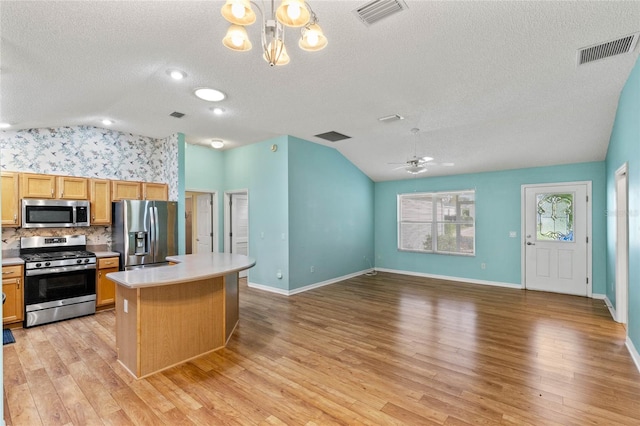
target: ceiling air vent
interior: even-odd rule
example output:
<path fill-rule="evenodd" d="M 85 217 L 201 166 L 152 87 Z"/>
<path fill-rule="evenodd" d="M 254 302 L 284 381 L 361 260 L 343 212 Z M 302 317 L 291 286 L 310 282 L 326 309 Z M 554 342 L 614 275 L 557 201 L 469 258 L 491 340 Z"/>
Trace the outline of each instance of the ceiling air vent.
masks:
<path fill-rule="evenodd" d="M 408 8 L 406 4 L 403 0 L 374 0 L 358 8 L 353 11 L 364 24 L 369 26 L 379 21 L 396 13 L 407 9 Z"/>
<path fill-rule="evenodd" d="M 637 42 L 640 33 L 636 33 L 618 39 L 584 48 L 578 50 L 578 65 L 584 64 L 609 57 L 620 54 L 632 52 Z"/>
<path fill-rule="evenodd" d="M 170 114 L 169 115 L 176 118 L 181 118 L 185 115 L 184 113 L 176 112 L 173 112 Z"/>
<path fill-rule="evenodd" d="M 329 131 L 331 132 L 322 133 L 314 136 L 331 142 L 335 142 L 351 138 L 351 137 L 334 131 Z"/>

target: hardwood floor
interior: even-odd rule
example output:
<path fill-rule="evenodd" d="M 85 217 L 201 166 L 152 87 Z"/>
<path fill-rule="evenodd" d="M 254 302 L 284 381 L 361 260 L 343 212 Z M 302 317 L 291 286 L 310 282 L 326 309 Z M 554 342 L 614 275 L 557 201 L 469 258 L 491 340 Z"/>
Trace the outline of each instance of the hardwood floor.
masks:
<path fill-rule="evenodd" d="M 381 273 L 374 277 L 362 276 L 290 297 L 286 297 L 251 289 L 241 282 L 240 324 L 227 348 L 142 380 L 134 380 L 116 361 L 113 311 L 102 311 L 96 315 L 28 329 L 15 330 L 16 344 L 4 346 L 4 407 L 6 425 L 68 424 L 145 425 L 169 424 L 232 425 L 399 425 L 529 424 L 534 425 L 640 425 L 640 376 L 624 345 L 625 330 L 612 320 L 602 300 L 467 284 Z"/>

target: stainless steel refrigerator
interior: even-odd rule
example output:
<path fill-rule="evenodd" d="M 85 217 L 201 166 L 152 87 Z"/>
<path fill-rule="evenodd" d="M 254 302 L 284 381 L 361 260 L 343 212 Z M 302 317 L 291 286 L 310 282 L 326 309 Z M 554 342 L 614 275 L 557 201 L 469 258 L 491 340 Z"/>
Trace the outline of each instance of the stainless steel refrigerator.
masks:
<path fill-rule="evenodd" d="M 178 239 L 177 202 L 136 200 L 126 200 L 112 203 L 112 249 L 120 254 L 120 261 L 121 269 L 128 270 L 168 264 L 165 257 L 178 254 Z"/>

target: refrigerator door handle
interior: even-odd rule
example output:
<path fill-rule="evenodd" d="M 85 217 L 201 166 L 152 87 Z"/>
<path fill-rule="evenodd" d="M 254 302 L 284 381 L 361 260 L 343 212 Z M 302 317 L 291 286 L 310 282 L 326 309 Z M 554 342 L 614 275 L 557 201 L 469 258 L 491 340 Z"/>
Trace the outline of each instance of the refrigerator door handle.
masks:
<path fill-rule="evenodd" d="M 155 260 L 156 244 L 155 246 L 156 238 L 156 219 L 155 212 L 153 207 L 149 207 L 148 209 L 150 223 L 149 226 L 149 244 L 150 248 L 149 252 L 150 252 L 152 258 L 152 262 L 156 261 Z"/>
<path fill-rule="evenodd" d="M 158 254 L 159 248 L 159 237 L 160 231 L 158 213 L 158 208 L 157 208 L 154 203 L 153 211 L 154 219 L 154 262 L 164 261 L 164 259 L 159 260 L 158 258 L 159 252 Z"/>

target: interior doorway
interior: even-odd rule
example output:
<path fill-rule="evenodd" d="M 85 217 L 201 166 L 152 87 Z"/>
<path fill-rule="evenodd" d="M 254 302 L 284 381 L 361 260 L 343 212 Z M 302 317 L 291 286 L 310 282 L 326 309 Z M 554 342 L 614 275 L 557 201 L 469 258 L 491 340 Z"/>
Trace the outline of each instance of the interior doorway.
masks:
<path fill-rule="evenodd" d="M 247 189 L 246 190 L 233 191 L 225 192 L 225 221 L 224 230 L 225 228 L 224 248 L 225 252 L 245 255 L 249 256 L 249 202 Z M 247 271 L 240 271 L 240 277 L 247 277 Z"/>
<path fill-rule="evenodd" d="M 626 326 L 628 319 L 628 181 L 627 164 L 625 164 L 616 171 L 615 178 L 616 212 L 615 216 L 616 222 L 616 234 L 615 269 L 616 300 L 615 304 L 616 320 Z"/>
<path fill-rule="evenodd" d="M 218 233 L 218 211 L 217 192 L 209 193 L 190 191 L 185 192 L 185 212 L 186 254 L 192 254 L 206 252 L 219 252 Z"/>

